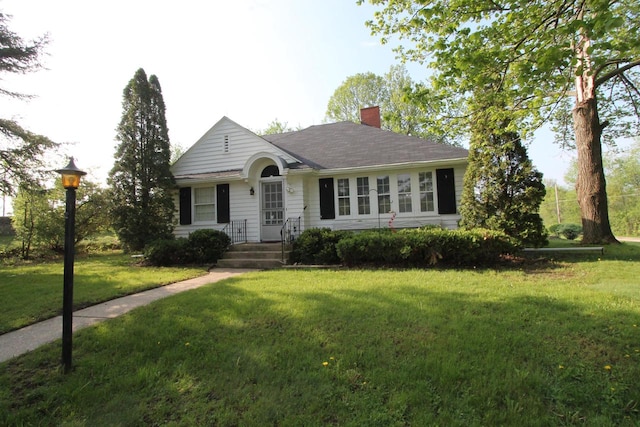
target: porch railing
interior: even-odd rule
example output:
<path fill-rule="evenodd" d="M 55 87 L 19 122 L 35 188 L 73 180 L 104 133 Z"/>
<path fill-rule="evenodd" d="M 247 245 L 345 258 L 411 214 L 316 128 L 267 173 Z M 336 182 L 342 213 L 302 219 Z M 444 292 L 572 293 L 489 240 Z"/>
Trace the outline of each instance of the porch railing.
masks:
<path fill-rule="evenodd" d="M 232 245 L 247 242 L 247 220 L 246 219 L 242 220 L 235 220 L 230 222 L 226 224 L 222 230 L 225 233 L 230 237 Z"/>
<path fill-rule="evenodd" d="M 286 220 L 283 225 L 280 232 L 281 238 L 281 258 L 283 263 L 285 263 L 285 249 L 287 244 L 291 244 L 299 237 L 301 230 L 301 215 L 297 218 L 293 218 L 291 217 Z"/>

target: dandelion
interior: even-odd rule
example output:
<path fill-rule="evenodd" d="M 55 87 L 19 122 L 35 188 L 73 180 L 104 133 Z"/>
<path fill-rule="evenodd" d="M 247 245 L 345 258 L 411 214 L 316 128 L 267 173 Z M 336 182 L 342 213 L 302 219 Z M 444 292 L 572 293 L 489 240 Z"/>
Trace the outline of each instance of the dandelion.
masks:
<path fill-rule="evenodd" d="M 559 365 L 558 368 L 559 369 L 564 369 L 564 366 L 563 365 Z"/>
<path fill-rule="evenodd" d="M 330 360 L 333 361 L 336 359 L 334 357 L 330 357 Z"/>
<path fill-rule="evenodd" d="M 625 357 L 626 358 L 630 358 L 631 356 L 629 354 L 625 354 L 624 358 Z"/>
<path fill-rule="evenodd" d="M 609 371 L 613 368 L 609 365 L 605 365 L 604 368 L 605 370 Z"/>
<path fill-rule="evenodd" d="M 324 366 L 325 366 L 325 367 L 329 365 L 329 362 L 325 361 L 321 364 Z"/>
<path fill-rule="evenodd" d="M 187 342 L 186 341 L 185 346 L 190 346 L 190 344 L 191 343 Z"/>

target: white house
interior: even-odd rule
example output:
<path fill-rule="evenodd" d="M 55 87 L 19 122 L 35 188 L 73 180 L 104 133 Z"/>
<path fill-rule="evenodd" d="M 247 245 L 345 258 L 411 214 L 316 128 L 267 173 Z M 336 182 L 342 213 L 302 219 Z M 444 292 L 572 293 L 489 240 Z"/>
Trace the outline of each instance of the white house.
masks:
<path fill-rule="evenodd" d="M 180 191 L 175 203 L 179 206 L 179 221 L 174 234 L 185 237 L 195 229 L 208 228 L 223 230 L 232 236 L 233 241 L 263 242 L 274 241 L 312 227 L 355 230 L 383 227 L 406 228 L 435 223 L 447 228 L 456 228 L 459 218 L 458 207 L 468 155 L 468 150 L 380 129 L 379 108 L 373 107 L 363 110 L 363 123 L 342 122 L 312 126 L 303 130 L 279 134 L 259 136 L 226 117 L 222 118 L 197 141 L 171 168 Z"/>

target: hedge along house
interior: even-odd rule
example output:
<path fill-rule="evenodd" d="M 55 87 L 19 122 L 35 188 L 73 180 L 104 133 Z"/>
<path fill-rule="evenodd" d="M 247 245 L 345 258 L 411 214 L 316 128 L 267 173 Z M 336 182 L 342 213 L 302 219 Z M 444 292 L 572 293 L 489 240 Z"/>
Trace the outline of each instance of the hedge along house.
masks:
<path fill-rule="evenodd" d="M 303 130 L 279 134 L 259 136 L 224 116 L 171 166 L 178 186 L 179 223 L 174 234 L 184 237 L 196 229 L 211 228 L 226 231 L 234 242 L 271 242 L 294 236 L 302 230 L 316 227 L 355 230 L 383 227 L 406 228 L 434 224 L 455 229 L 460 218 L 457 209 L 467 162 L 468 150 L 380 129 L 380 114 L 378 106 L 362 110 L 362 124 L 342 122 L 312 126 Z"/>

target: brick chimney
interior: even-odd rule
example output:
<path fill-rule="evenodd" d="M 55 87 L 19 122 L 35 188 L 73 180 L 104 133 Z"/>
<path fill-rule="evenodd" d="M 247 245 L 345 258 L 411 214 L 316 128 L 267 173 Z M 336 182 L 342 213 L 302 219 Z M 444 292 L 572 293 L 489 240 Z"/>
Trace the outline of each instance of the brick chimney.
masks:
<path fill-rule="evenodd" d="M 361 116 L 361 124 L 381 128 L 380 110 L 379 106 L 375 106 L 371 107 L 361 108 L 360 112 Z"/>

